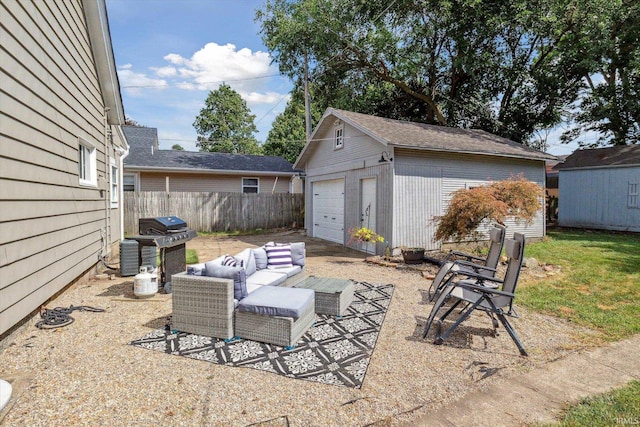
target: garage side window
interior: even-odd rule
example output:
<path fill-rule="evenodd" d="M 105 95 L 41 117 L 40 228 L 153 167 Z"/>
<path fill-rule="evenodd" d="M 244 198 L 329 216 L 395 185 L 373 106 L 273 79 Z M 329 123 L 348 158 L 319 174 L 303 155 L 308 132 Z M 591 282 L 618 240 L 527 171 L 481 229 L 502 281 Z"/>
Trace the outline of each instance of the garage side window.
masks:
<path fill-rule="evenodd" d="M 245 193 L 258 193 L 259 191 L 259 179 L 257 178 L 242 178 L 242 192 Z"/>
<path fill-rule="evenodd" d="M 94 145 L 79 136 L 78 141 L 78 154 L 79 176 L 79 184 L 87 186 L 97 186 L 96 149 Z"/>
<path fill-rule="evenodd" d="M 628 187 L 628 208 L 640 208 L 639 194 L 640 188 L 639 183 L 635 182 L 629 182 Z"/>

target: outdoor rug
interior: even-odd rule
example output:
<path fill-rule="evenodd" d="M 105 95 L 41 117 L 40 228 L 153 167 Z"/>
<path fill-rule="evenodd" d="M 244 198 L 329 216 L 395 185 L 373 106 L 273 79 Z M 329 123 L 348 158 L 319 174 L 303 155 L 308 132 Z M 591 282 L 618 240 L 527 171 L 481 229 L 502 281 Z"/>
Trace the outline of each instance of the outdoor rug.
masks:
<path fill-rule="evenodd" d="M 229 366 L 246 367 L 270 372 L 293 378 L 355 388 L 361 387 L 394 289 L 393 285 L 376 285 L 363 282 L 355 282 L 354 300 L 342 317 L 317 314 L 315 323 L 291 351 L 282 347 L 249 340 L 240 339 L 230 342 L 220 339 L 169 330 L 155 330 L 139 340 L 132 341 L 130 345 Z"/>

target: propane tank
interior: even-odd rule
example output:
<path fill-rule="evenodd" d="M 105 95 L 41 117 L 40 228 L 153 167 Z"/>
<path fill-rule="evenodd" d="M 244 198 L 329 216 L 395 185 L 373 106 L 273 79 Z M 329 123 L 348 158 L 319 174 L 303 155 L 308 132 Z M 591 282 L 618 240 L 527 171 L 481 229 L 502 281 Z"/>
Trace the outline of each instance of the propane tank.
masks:
<path fill-rule="evenodd" d="M 147 271 L 147 266 L 142 266 L 144 267 L 140 267 L 140 273 L 135 276 L 134 281 L 134 295 L 138 298 L 148 298 L 154 296 L 158 289 L 157 282 L 156 280 L 155 285 L 152 281 L 152 274 Z"/>

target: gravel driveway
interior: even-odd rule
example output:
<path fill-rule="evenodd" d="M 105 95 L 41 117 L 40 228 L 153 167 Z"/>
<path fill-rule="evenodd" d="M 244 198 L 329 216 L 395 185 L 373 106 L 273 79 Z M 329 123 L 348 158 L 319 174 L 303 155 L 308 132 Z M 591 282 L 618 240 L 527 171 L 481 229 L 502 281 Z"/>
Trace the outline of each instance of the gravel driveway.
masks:
<path fill-rule="evenodd" d="M 493 338 L 489 319 L 483 315 L 474 315 L 443 345 L 437 346 L 422 338 L 420 320 L 427 316 L 430 306 L 423 302 L 423 293 L 431 283 L 418 270 L 392 268 L 364 262 L 364 254 L 338 245 L 306 237 L 298 232 L 231 237 L 199 237 L 186 244 L 198 253 L 201 262 L 226 253 L 234 254 L 247 247 L 256 247 L 268 241 L 284 242 L 306 241 L 308 274 L 395 285 L 394 293 L 361 390 L 292 379 L 256 370 L 231 367 L 135 348 L 128 343 L 164 326 L 171 313 L 170 295 L 159 295 L 149 300 L 132 299 L 132 278 L 92 279 L 76 283 L 48 304 L 48 308 L 86 305 L 105 309 L 105 313 L 73 312 L 75 322 L 65 327 L 47 330 L 36 329 L 34 318 L 0 342 L 0 377 L 13 383 L 15 393 L 9 405 L 0 415 L 0 424 L 8 426 L 67 425 L 136 425 L 235 426 L 258 425 L 327 426 L 402 425 L 474 390 L 478 390 L 562 357 L 580 348 L 578 337 L 584 331 L 568 322 L 518 308 L 521 317 L 512 321 L 530 355 L 522 357 L 506 332 Z"/>

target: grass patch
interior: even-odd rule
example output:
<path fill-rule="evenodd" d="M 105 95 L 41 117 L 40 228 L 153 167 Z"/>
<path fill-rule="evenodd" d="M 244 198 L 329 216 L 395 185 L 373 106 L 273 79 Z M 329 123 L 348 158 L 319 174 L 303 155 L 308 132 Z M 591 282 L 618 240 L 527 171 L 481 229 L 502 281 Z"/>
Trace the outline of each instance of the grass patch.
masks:
<path fill-rule="evenodd" d="M 254 229 L 252 230 L 247 230 L 241 231 L 237 230 L 229 231 L 205 232 L 199 231 L 198 234 L 200 236 L 225 237 L 230 237 L 250 235 L 255 235 L 270 234 L 276 232 L 283 231 L 283 229 Z"/>
<path fill-rule="evenodd" d="M 572 427 L 589 426 L 587 427 L 622 425 L 636 425 L 640 424 L 640 381 L 631 381 L 627 386 L 604 394 L 587 398 L 575 405 L 570 406 L 565 412 L 559 423 L 552 425 L 564 427 Z"/>
<path fill-rule="evenodd" d="M 186 264 L 194 264 L 199 262 L 199 259 L 197 253 L 195 249 L 186 249 L 186 253 L 185 256 L 186 260 Z M 160 251 L 157 251 L 156 260 L 156 265 L 160 266 Z"/>
<path fill-rule="evenodd" d="M 197 253 L 195 249 L 186 249 L 186 264 L 194 264 L 199 262 L 199 259 Z"/>
<path fill-rule="evenodd" d="M 561 273 L 542 280 L 531 277 L 524 277 L 518 292 L 517 303 L 540 312 L 568 319 L 581 325 L 601 332 L 605 340 L 612 341 L 619 340 L 640 333 L 640 235 L 579 230 L 550 230 L 544 242 L 527 244 L 525 257 L 533 257 L 543 264 L 560 265 Z"/>

